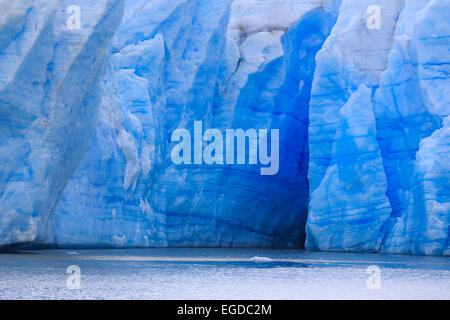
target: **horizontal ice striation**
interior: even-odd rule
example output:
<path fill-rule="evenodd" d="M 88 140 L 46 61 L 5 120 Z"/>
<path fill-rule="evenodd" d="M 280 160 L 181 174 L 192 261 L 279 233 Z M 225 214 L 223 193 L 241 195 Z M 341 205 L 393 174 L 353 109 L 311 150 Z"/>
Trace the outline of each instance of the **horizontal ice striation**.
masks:
<path fill-rule="evenodd" d="M 102 94 L 99 85 L 103 72 L 103 67 L 109 41 L 122 17 L 122 2 L 114 0 L 106 1 L 7 1 L 1 0 L 0 5 L 1 10 L 0 25 L 0 212 L 0 246 L 16 245 L 42 239 L 47 236 L 47 228 L 61 193 L 89 145 L 97 122 L 99 105 Z M 66 22 L 71 13 L 66 11 L 69 5 L 78 5 L 83 11 L 81 29 L 69 29 Z"/>
<path fill-rule="evenodd" d="M 321 7 L 322 1 L 200 1 L 127 1 L 123 22 L 114 37 L 111 57 L 105 79 L 105 95 L 102 100 L 100 118 L 91 147 L 61 197 L 53 230 L 47 242 L 63 246 L 244 246 L 259 246 L 298 247 L 303 244 L 308 194 L 307 174 L 308 164 L 307 134 L 309 98 L 316 53 L 321 47 L 335 22 L 338 7 L 335 1 Z M 202 120 L 205 128 L 231 129 L 238 128 L 280 128 L 280 172 L 274 176 L 260 176 L 259 166 L 173 165 L 169 154 L 176 143 L 170 141 L 171 133 L 178 128 L 193 129 L 193 122 Z"/>
<path fill-rule="evenodd" d="M 444 17 L 450 8 L 447 1 L 370 1 L 343 1 L 338 21 L 318 57 L 310 107 L 309 145 L 311 154 L 309 175 L 310 199 L 306 246 L 310 249 L 349 251 L 380 251 L 394 253 L 449 255 L 449 193 L 448 119 L 442 124 L 449 112 L 450 23 Z M 365 112 L 359 111 L 361 119 L 353 130 L 358 134 L 346 137 L 347 145 L 342 146 L 342 125 L 348 122 L 346 110 L 349 104 L 365 108 Z M 381 28 L 369 29 L 366 24 L 369 14 L 366 10 L 369 6 L 378 4 L 381 8 Z M 342 166 L 348 173 L 340 177 L 335 184 L 330 184 Z M 353 140 L 367 141 L 355 149 Z M 361 85 L 370 89 L 369 93 L 361 95 Z M 379 157 L 369 164 L 366 159 L 371 155 Z M 356 182 L 365 182 L 354 190 L 353 174 Z M 383 195 L 389 200 L 388 212 Z M 372 119 L 375 115 L 375 131 Z"/>

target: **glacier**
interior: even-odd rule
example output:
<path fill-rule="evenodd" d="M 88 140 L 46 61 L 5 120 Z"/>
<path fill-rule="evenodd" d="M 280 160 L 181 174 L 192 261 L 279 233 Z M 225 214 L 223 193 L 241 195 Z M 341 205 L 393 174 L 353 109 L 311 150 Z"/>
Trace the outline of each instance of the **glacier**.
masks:
<path fill-rule="evenodd" d="M 343 2 L 336 25 L 317 57 L 317 67 L 310 105 L 309 145 L 311 154 L 309 175 L 310 193 L 306 247 L 310 249 L 440 255 L 449 255 L 449 228 L 450 224 L 449 181 L 450 164 L 447 152 L 450 141 L 445 136 L 449 106 L 450 24 L 446 18 L 450 5 L 447 1 L 398 1 L 386 2 L 380 1 Z M 366 18 L 364 9 L 376 3 L 383 6 L 380 29 L 369 29 L 364 23 Z M 348 108 L 353 108 L 358 115 L 349 114 Z M 358 39 L 357 43 L 347 38 Z"/>
<path fill-rule="evenodd" d="M 1 1 L 0 48 L 0 161 L 1 165 L 0 178 L 0 244 L 14 246 L 18 244 L 46 240 L 61 193 L 89 146 L 97 123 L 101 95 L 100 86 L 109 42 L 122 17 L 123 5 L 122 1 L 99 1 L 94 4 L 90 1 L 77 1 L 86 16 L 82 27 L 74 33 L 66 27 L 66 10 L 71 1 L 22 1 Z"/>
<path fill-rule="evenodd" d="M 86 1 L 0 0 L 0 51 L 0 247 L 19 247 L 25 244 L 66 247 L 262 247 L 305 248 L 309 250 L 372 252 L 449 256 L 450 202 L 450 93 L 448 76 L 450 63 L 450 2 L 435 0 L 256 0 L 118 0 Z M 192 129 L 195 121 L 222 131 L 235 128 L 280 129 L 279 173 L 273 176 L 261 176 L 258 167 L 247 165 L 175 165 L 171 160 L 171 133 L 178 128 Z M 79 28 L 69 28 L 72 6 L 80 8 Z M 379 25 L 370 25 L 379 7 Z"/>

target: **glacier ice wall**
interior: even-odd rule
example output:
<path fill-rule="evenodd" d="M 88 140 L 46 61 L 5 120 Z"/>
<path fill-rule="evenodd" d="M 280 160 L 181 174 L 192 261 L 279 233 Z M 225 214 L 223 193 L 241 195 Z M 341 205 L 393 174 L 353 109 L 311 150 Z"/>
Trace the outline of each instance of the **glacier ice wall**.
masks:
<path fill-rule="evenodd" d="M 371 90 L 364 85 L 360 86 L 339 111 L 339 121 L 336 126 L 333 144 L 330 155 L 331 160 L 320 184 L 311 194 L 310 207 L 307 230 L 308 238 L 307 246 L 312 249 L 317 243 L 317 249 L 328 251 L 348 250 L 361 251 L 379 247 L 383 238 L 382 229 L 391 212 L 390 204 L 386 195 L 386 178 L 384 174 L 381 152 L 376 137 L 376 126 L 375 117 L 372 109 L 367 107 L 371 102 Z"/>
<path fill-rule="evenodd" d="M 375 106 L 380 118 L 380 144 L 384 151 L 386 174 L 391 183 L 387 193 L 391 200 L 393 212 L 389 222 L 386 239 L 381 248 L 383 252 L 438 255 L 450 255 L 449 235 L 450 231 L 450 181 L 449 177 L 450 167 L 448 152 L 450 141 L 448 137 L 448 117 L 450 113 L 449 87 L 450 57 L 450 22 L 447 18 L 450 7 L 449 1 L 410 1 L 405 7 L 401 24 L 390 58 L 388 69 L 383 76 L 375 100 Z M 398 132 L 393 132 L 391 128 L 387 128 L 388 123 Z M 403 139 L 393 138 L 402 135 Z"/>
<path fill-rule="evenodd" d="M 311 249 L 353 251 L 379 251 L 396 253 L 448 255 L 450 212 L 448 193 L 449 187 L 448 141 L 445 137 L 447 130 L 444 120 L 449 114 L 449 83 L 448 76 L 450 57 L 450 24 L 446 18 L 450 5 L 447 1 L 405 1 L 377 2 L 382 8 L 380 29 L 369 29 L 365 23 L 368 17 L 365 9 L 378 1 L 344 1 L 335 27 L 318 56 L 310 108 L 309 144 L 311 153 L 309 177 L 311 195 L 308 218 L 306 247 Z M 356 104 L 367 111 L 359 115 L 362 119 L 352 128 L 347 115 L 348 104 Z M 346 146 L 341 145 L 343 125 L 348 127 Z M 339 170 L 346 170 L 334 185 L 330 185 Z M 368 88 L 369 92 L 361 94 L 361 86 Z M 369 156 L 373 156 L 373 163 L 366 163 Z M 366 142 L 358 145 L 358 140 Z"/>
<path fill-rule="evenodd" d="M 319 1 L 264 1 L 256 5 L 243 1 L 128 1 L 123 20 L 114 38 L 112 52 L 104 84 L 106 93 L 101 104 L 100 121 L 90 148 L 62 195 L 58 208 L 53 231 L 47 242 L 65 246 L 247 246 L 301 246 L 304 236 L 308 192 L 307 181 L 308 156 L 307 141 L 308 105 L 316 52 L 320 49 L 335 21 L 336 9 L 331 4 L 322 8 Z M 205 127 L 223 130 L 230 128 L 282 128 L 280 155 L 281 162 L 279 175 L 262 177 L 255 166 L 174 165 L 170 158 L 172 132 L 177 128 L 191 128 L 195 120 L 202 120 Z"/>
<path fill-rule="evenodd" d="M 103 67 L 109 41 L 121 19 L 123 2 L 119 1 L 70 1 L 82 7 L 84 16 L 82 28 L 75 30 L 68 29 L 66 24 L 69 1 L 10 1 L 2 0 L 0 4 L 1 11 L 0 30 L 0 181 L 0 244 L 5 245 L 31 242 L 45 238 L 48 232 L 47 228 L 61 193 L 89 145 L 96 126 L 101 95 L 99 87 L 103 72 Z"/>
<path fill-rule="evenodd" d="M 449 255 L 450 193 L 449 87 L 450 43 L 449 1 L 433 0 L 256 0 L 122 0 L 82 1 L 0 0 L 0 50 L 0 247 L 31 242 L 60 246 L 95 247 L 233 246 L 301 247 L 314 250 L 361 251 L 437 255 Z M 275 176 L 261 176 L 257 165 L 176 165 L 171 162 L 172 132 L 179 127 L 192 130 L 194 121 L 202 121 L 204 129 L 280 129 L 280 170 Z M 66 24 L 70 6 L 80 6 L 81 28 L 71 30 Z M 372 15 L 380 7 L 379 26 Z"/>

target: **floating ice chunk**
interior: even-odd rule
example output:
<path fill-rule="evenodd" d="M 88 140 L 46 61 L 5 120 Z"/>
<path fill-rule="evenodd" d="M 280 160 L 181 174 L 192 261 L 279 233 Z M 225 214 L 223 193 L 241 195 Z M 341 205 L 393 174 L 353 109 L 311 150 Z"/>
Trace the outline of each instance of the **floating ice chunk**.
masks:
<path fill-rule="evenodd" d="M 254 262 L 261 263 L 273 262 L 273 259 L 267 257 L 263 257 L 255 256 L 250 259 L 250 261 Z"/>

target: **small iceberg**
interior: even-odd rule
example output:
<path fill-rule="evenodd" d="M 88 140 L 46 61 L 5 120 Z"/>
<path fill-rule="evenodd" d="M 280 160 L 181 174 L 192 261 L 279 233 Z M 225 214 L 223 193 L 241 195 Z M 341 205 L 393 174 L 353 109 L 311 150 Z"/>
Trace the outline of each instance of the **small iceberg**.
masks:
<path fill-rule="evenodd" d="M 250 261 L 257 262 L 273 262 L 273 260 L 267 257 L 261 257 L 255 256 L 250 259 Z"/>
<path fill-rule="evenodd" d="M 79 253 L 75 251 L 70 251 L 65 253 L 68 255 L 79 255 Z"/>

